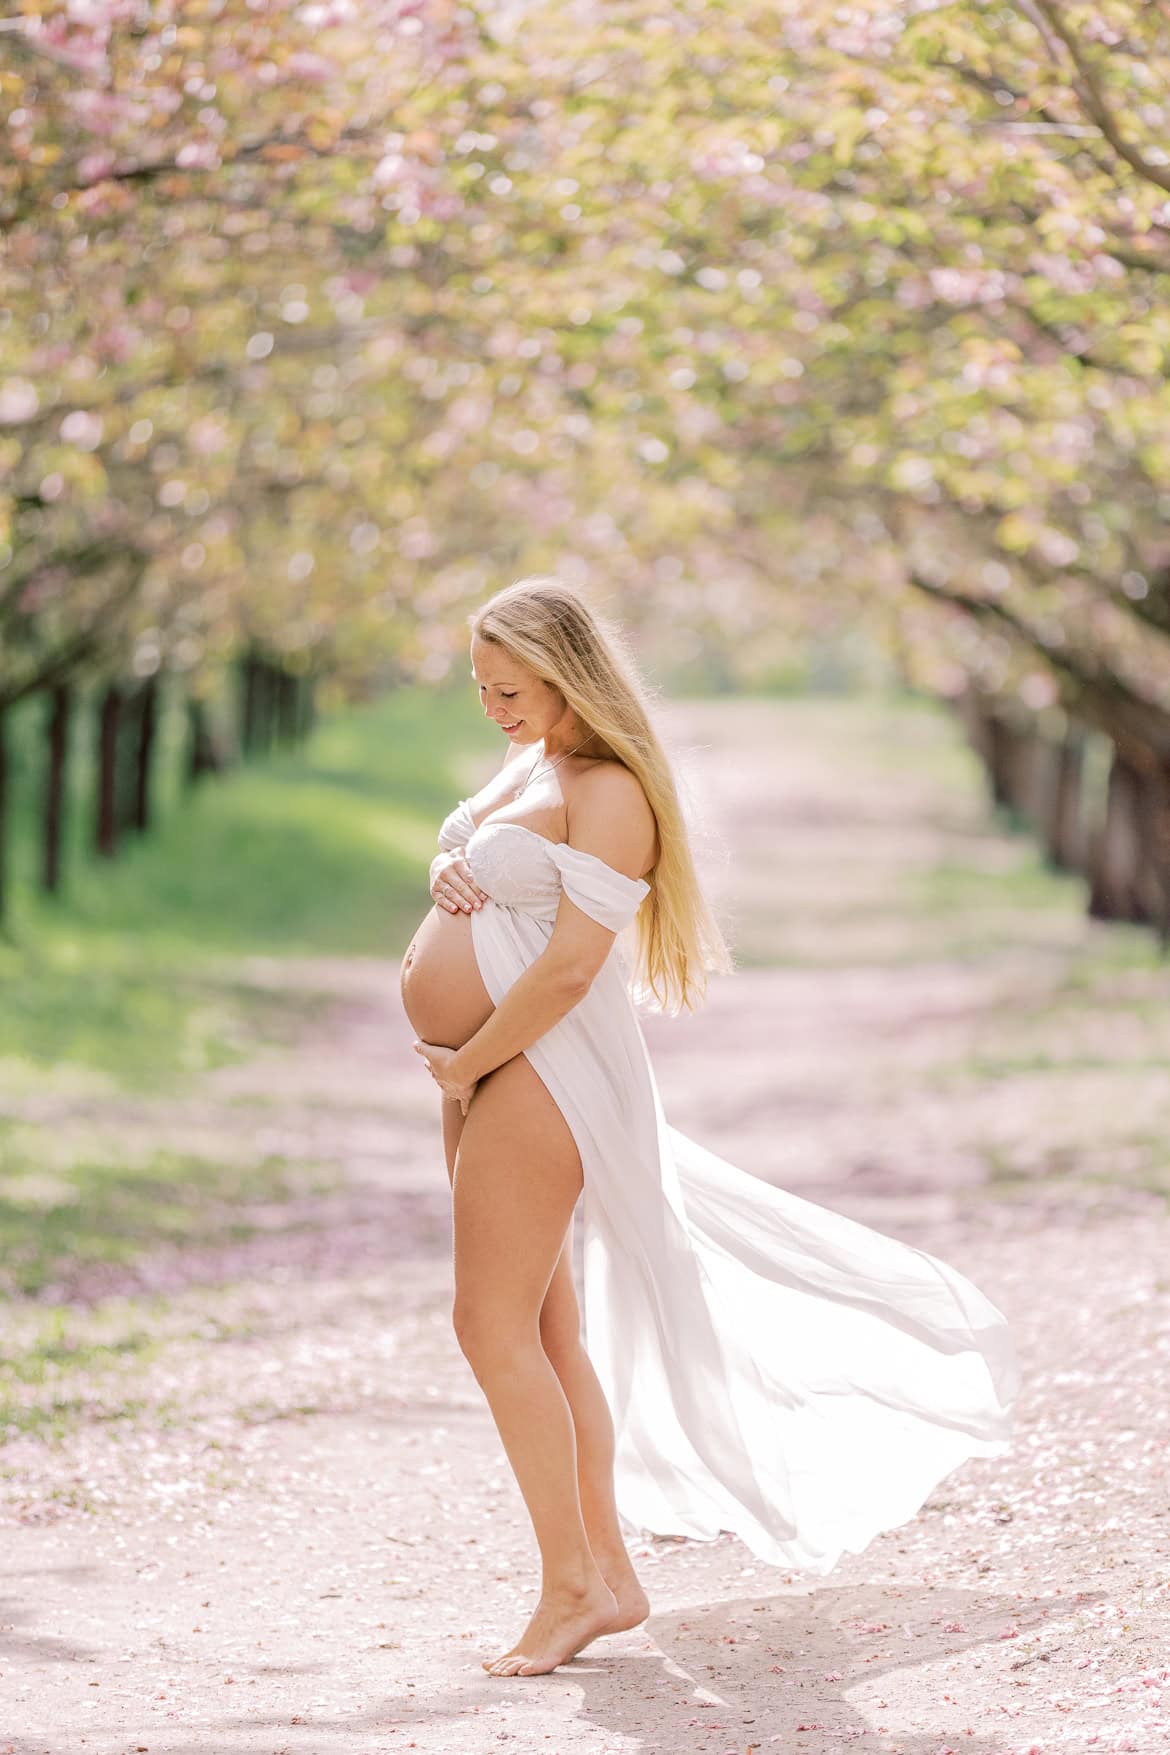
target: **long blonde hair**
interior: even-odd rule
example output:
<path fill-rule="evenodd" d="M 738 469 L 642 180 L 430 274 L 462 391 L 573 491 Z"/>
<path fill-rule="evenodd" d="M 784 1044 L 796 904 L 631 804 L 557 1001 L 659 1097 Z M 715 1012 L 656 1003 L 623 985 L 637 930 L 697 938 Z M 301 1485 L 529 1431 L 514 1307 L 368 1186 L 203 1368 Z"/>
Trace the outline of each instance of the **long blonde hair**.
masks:
<path fill-rule="evenodd" d="M 473 635 L 499 645 L 562 694 L 577 717 L 639 779 L 657 822 L 660 856 L 646 878 L 651 887 L 636 916 L 637 950 L 634 984 L 665 1010 L 693 1009 L 705 993 L 707 971 L 729 972 L 733 966 L 728 946 L 700 887 L 684 816 L 669 761 L 649 719 L 649 694 L 619 632 L 595 613 L 576 592 L 552 576 L 525 577 L 496 593 L 469 618 Z"/>

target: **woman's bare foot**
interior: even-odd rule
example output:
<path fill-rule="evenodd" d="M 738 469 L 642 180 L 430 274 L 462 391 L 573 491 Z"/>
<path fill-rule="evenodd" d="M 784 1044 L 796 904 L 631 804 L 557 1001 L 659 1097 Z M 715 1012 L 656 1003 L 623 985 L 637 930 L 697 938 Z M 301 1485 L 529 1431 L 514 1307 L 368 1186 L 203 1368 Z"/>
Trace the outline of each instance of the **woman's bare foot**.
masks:
<path fill-rule="evenodd" d="M 614 1633 L 632 1628 L 642 1623 L 649 1614 L 649 1600 L 625 1551 L 613 1563 L 599 1559 L 599 1567 L 617 1602 L 617 1611 L 611 1623 L 602 1629 L 602 1633 Z"/>
<path fill-rule="evenodd" d="M 493 1660 L 484 1660 L 483 1666 L 491 1675 L 504 1676 L 545 1674 L 566 1661 L 600 1633 L 617 1630 L 614 1623 L 619 1612 L 618 1599 L 599 1575 L 594 1583 L 578 1592 L 544 1593 L 521 1638 L 510 1651 Z"/>

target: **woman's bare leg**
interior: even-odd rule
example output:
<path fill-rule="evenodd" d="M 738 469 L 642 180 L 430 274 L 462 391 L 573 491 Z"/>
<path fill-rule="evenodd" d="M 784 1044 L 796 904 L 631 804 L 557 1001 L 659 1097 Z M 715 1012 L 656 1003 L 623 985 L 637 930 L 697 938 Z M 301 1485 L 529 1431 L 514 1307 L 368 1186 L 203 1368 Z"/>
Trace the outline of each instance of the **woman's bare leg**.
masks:
<path fill-rule="evenodd" d="M 540 1312 L 540 1340 L 561 1384 L 571 1410 L 576 1436 L 578 1486 L 583 1518 L 592 1554 L 618 1603 L 618 1614 L 606 1632 L 616 1632 L 640 1624 L 649 1613 L 649 1602 L 638 1579 L 623 1540 L 614 1493 L 614 1432 L 610 1410 L 597 1374 L 581 1340 L 580 1312 L 571 1273 L 571 1223 Z"/>
<path fill-rule="evenodd" d="M 569 1403 L 576 1439 L 578 1489 L 588 1541 L 598 1567 L 618 1602 L 617 1616 L 606 1632 L 616 1632 L 638 1625 L 649 1613 L 649 1602 L 634 1569 L 622 1537 L 614 1493 L 614 1434 L 610 1410 L 597 1375 L 581 1340 L 581 1320 L 571 1266 L 572 1220 L 568 1228 L 540 1313 L 539 1329 L 541 1342 Z M 465 1117 L 459 1102 L 442 1099 L 442 1129 L 448 1173 L 452 1180 Z"/>
<path fill-rule="evenodd" d="M 490 1074 L 477 1088 L 458 1142 L 453 1183 L 455 1282 L 454 1321 L 460 1344 L 484 1392 L 531 1518 L 542 1561 L 542 1598 L 516 1647 L 484 1666 L 497 1675 L 546 1673 L 614 1623 L 619 1607 L 593 1556 L 583 1518 L 577 1478 L 576 1436 L 569 1402 L 540 1340 L 540 1314 L 582 1184 L 579 1154 L 564 1117 L 526 1058 L 521 1054 Z"/>

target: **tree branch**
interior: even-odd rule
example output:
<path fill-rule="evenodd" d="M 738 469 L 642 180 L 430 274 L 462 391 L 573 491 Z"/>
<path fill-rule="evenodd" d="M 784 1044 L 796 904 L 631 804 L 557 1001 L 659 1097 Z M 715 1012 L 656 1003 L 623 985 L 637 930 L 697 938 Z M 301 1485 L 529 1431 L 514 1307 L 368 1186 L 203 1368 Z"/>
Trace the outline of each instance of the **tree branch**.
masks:
<path fill-rule="evenodd" d="M 1040 654 L 1064 684 L 1065 701 L 1069 709 L 1107 733 L 1131 763 L 1145 772 L 1164 771 L 1170 764 L 1170 714 L 1140 694 L 1099 659 L 1086 653 L 1075 654 L 1052 647 L 1030 624 L 998 600 L 978 598 L 935 583 L 911 567 L 908 581 L 925 594 L 958 610 L 974 620 L 996 623 L 1006 628 L 1029 649 Z"/>
<path fill-rule="evenodd" d="M 1085 111 L 1096 124 L 1112 149 L 1138 176 L 1170 194 L 1170 170 L 1150 163 L 1138 147 L 1125 138 L 1092 66 L 1076 36 L 1051 0 L 1018 0 L 1021 9 L 1040 32 L 1050 53 L 1059 58 L 1053 47 L 1053 38 L 1064 46 L 1076 72 L 1076 78 L 1070 83 Z"/>

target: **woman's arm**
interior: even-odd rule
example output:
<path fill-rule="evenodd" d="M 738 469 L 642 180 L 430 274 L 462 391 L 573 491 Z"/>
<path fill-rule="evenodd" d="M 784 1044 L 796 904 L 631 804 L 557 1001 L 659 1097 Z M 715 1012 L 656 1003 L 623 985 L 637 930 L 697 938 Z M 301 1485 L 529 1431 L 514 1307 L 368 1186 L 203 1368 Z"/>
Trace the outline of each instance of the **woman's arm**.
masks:
<path fill-rule="evenodd" d="M 549 945 L 511 986 L 479 1031 L 454 1054 L 446 1074 L 455 1085 L 471 1085 L 536 1041 L 564 1017 L 586 994 L 614 942 L 615 933 L 597 923 L 563 895 Z"/>
<path fill-rule="evenodd" d="M 479 1031 L 457 1050 L 415 1043 L 438 1082 L 465 1106 L 477 1081 L 542 1037 L 583 998 L 604 963 L 616 936 L 562 894 L 552 934 L 546 948 L 511 986 Z M 570 845 L 596 855 L 631 879 L 642 875 L 652 856 L 656 823 L 639 784 L 628 771 L 607 764 L 580 778 L 569 814 Z"/>

